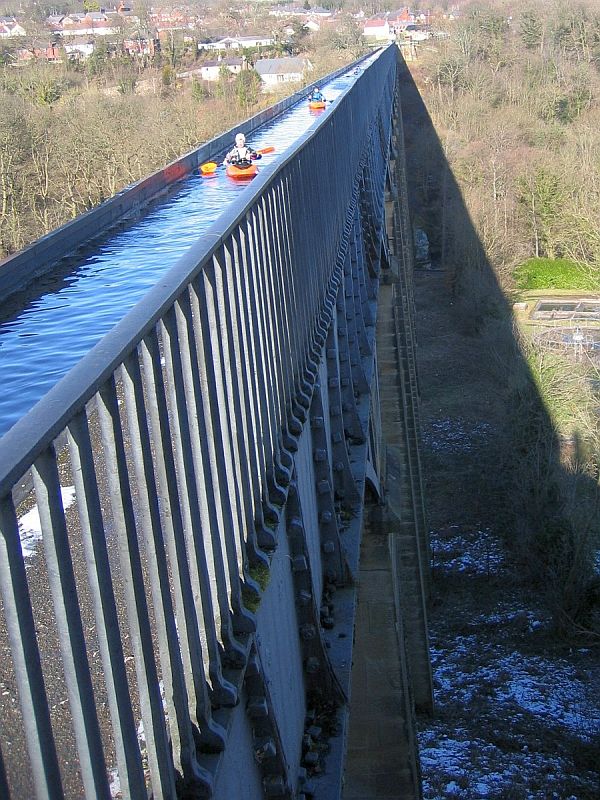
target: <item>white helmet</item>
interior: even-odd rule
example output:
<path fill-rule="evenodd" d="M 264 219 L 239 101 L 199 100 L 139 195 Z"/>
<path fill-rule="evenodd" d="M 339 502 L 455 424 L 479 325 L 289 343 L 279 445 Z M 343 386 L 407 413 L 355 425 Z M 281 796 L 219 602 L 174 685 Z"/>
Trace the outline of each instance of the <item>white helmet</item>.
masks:
<path fill-rule="evenodd" d="M 241 147 L 245 145 L 245 135 L 242 133 L 238 133 L 235 137 L 235 142 L 236 146 Z"/>

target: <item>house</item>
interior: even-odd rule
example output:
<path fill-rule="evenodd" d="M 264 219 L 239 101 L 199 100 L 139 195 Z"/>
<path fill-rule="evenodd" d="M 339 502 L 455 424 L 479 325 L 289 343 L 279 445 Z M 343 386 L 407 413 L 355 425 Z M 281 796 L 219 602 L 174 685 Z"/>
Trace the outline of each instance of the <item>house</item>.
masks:
<path fill-rule="evenodd" d="M 301 82 L 307 72 L 313 68 L 309 60 L 302 57 L 283 57 L 285 58 L 265 59 L 259 59 L 254 65 L 254 69 L 259 75 L 263 83 L 263 90 L 268 91 L 274 89 L 277 85 L 287 82 Z"/>
<path fill-rule="evenodd" d="M 363 32 L 366 37 L 378 40 L 392 40 L 409 26 L 414 24 L 415 18 L 407 6 L 397 11 L 385 13 L 369 19 L 363 23 Z"/>
<path fill-rule="evenodd" d="M 21 48 L 16 51 L 17 62 L 23 62 L 32 61 L 35 59 L 45 61 L 49 63 L 59 63 L 62 61 L 60 49 L 52 44 L 48 44 L 37 41 L 29 48 Z"/>
<path fill-rule="evenodd" d="M 105 11 L 105 15 L 109 26 L 115 29 L 122 29 L 126 27 L 131 27 L 139 25 L 140 21 L 138 16 L 132 12 Z"/>
<path fill-rule="evenodd" d="M 124 39 L 122 45 L 123 49 L 130 57 L 153 56 L 155 52 L 159 49 L 159 45 L 158 40 L 150 38 L 138 32 L 134 32 Z"/>
<path fill-rule="evenodd" d="M 303 28 L 312 32 L 318 32 L 321 28 L 321 24 L 315 19 L 309 19 L 304 23 Z"/>
<path fill-rule="evenodd" d="M 205 62 L 198 68 L 184 72 L 178 73 L 177 77 L 182 79 L 197 77 L 203 80 L 214 82 L 218 80 L 221 76 L 221 70 L 226 69 L 233 75 L 239 74 L 245 67 L 246 63 L 244 58 L 229 57 L 231 58 L 221 58 Z"/>
<path fill-rule="evenodd" d="M 266 47 L 274 45 L 274 38 L 263 36 L 238 36 L 236 37 L 226 37 L 220 40 L 213 42 L 203 42 L 198 44 L 198 49 L 215 50 L 240 50 L 244 48 Z"/>
<path fill-rule="evenodd" d="M 0 17 L 0 38 L 12 38 L 26 35 L 26 30 L 12 17 Z"/>
<path fill-rule="evenodd" d="M 433 37 L 429 27 L 410 24 L 404 28 L 403 33 L 404 37 L 411 40 L 413 42 L 425 41 Z"/>
<path fill-rule="evenodd" d="M 174 7 L 158 9 L 153 8 L 150 17 L 151 22 L 158 29 L 176 30 L 187 29 L 193 29 L 195 26 L 195 18 L 189 14 L 184 7 Z"/>
<path fill-rule="evenodd" d="M 386 14 L 386 18 L 391 29 L 392 29 L 396 32 L 403 29 L 408 25 L 414 23 L 414 16 L 407 7 L 405 7 L 397 11 Z"/>
<path fill-rule="evenodd" d="M 293 16 L 307 16 L 307 10 L 301 6 L 275 6 L 274 8 L 270 9 L 269 14 L 275 16 L 282 16 L 286 17 Z"/>
<path fill-rule="evenodd" d="M 58 33 L 62 33 L 62 22 L 66 15 L 60 14 L 55 15 L 51 15 L 46 18 L 45 23 L 46 27 L 50 28 L 51 31 Z"/>
<path fill-rule="evenodd" d="M 365 37 L 378 40 L 388 40 L 393 37 L 388 20 L 384 17 L 374 17 L 367 20 L 363 23 L 363 33 Z"/>
<path fill-rule="evenodd" d="M 86 36 L 82 37 L 73 37 L 64 43 L 64 49 L 69 61 L 82 61 L 90 57 L 94 50 L 94 42 L 89 37 Z"/>
<path fill-rule="evenodd" d="M 119 26 L 113 22 L 110 21 L 105 13 L 91 11 L 86 13 L 73 13 L 63 17 L 59 27 L 52 26 L 55 31 L 59 33 L 64 37 L 77 37 L 94 35 L 98 36 L 111 35 L 115 34 L 119 32 Z"/>

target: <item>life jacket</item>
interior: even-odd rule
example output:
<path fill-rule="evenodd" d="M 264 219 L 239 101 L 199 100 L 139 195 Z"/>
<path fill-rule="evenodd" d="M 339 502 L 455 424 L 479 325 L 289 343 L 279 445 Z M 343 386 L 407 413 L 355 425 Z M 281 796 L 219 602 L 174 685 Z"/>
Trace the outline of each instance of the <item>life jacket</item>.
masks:
<path fill-rule="evenodd" d="M 228 159 L 233 163 L 247 162 L 249 163 L 252 159 L 254 152 L 253 150 L 245 146 L 241 147 L 235 146 L 228 155 Z"/>

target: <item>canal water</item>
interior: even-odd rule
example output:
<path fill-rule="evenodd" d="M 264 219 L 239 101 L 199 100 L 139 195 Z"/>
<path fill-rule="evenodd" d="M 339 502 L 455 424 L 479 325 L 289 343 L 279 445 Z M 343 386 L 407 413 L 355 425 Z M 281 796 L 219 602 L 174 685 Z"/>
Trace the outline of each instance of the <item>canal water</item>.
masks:
<path fill-rule="evenodd" d="M 9 317 L 4 317 L 0 325 L 0 437 L 58 382 L 134 305 L 179 259 L 246 188 L 246 184 L 230 180 L 221 166 L 215 177 L 205 178 L 197 173 L 189 176 L 176 186 L 172 195 L 154 206 L 140 219 L 129 227 L 108 235 L 86 255 L 60 262 L 53 274 L 45 276 L 27 290 L 28 301 Z M 302 135 L 319 122 L 304 99 L 253 133 L 247 143 L 256 149 L 274 146 L 274 152 L 263 155 L 258 168 L 274 162 Z M 349 71 L 322 86 L 325 97 L 333 102 L 353 84 L 363 69 Z M 329 103 L 323 114 L 329 114 Z"/>

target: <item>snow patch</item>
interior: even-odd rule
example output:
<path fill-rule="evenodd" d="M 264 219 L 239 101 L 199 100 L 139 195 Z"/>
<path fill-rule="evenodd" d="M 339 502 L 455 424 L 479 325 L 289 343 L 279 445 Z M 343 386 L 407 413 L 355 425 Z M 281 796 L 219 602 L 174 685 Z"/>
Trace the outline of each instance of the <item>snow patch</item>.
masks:
<path fill-rule="evenodd" d="M 600 783 L 597 771 L 592 767 L 594 746 L 600 736 L 600 714 L 594 661 L 590 659 L 578 667 L 565 658 L 528 653 L 528 640 L 551 626 L 548 614 L 539 608 L 527 608 L 520 592 L 511 588 L 510 564 L 503 557 L 502 540 L 489 529 L 466 525 L 450 525 L 430 532 L 435 571 L 439 575 L 462 573 L 467 577 L 503 573 L 491 586 L 503 586 L 496 602 L 478 603 L 481 581 L 471 602 L 456 606 L 455 627 L 447 615 L 431 615 L 430 652 L 434 683 L 435 717 L 420 719 L 418 735 L 424 800 L 505 800 L 508 796 L 525 800 L 576 800 L 580 797 L 600 796 Z M 548 742 L 564 742 L 573 744 L 553 751 Z M 581 763 L 575 764 L 571 755 L 575 749 L 581 752 Z M 579 647 L 577 653 L 585 658 L 588 649 Z"/>
<path fill-rule="evenodd" d="M 438 568 L 445 574 L 464 572 L 475 574 L 497 574 L 501 572 L 504 562 L 504 556 L 502 544 L 499 538 L 493 534 L 489 528 L 477 529 L 465 529 L 461 526 L 450 526 L 443 529 L 435 530 L 430 532 L 430 543 L 434 568 Z"/>
<path fill-rule="evenodd" d="M 461 418 L 448 418 L 433 420 L 428 424 L 428 430 L 423 431 L 421 439 L 424 446 L 437 453 L 461 453 L 470 452 L 474 446 L 487 438 L 492 429 L 490 424 L 483 422 L 471 423 Z"/>
<path fill-rule="evenodd" d="M 114 800 L 121 800 L 122 796 L 120 781 L 117 769 L 110 769 L 108 773 L 109 781 L 109 787 L 111 798 Z"/>
<path fill-rule="evenodd" d="M 42 533 L 41 524 L 38 506 L 36 504 L 32 509 L 20 517 L 18 520 L 19 533 L 23 558 L 25 559 L 34 555 L 37 549 L 37 544 L 42 538 Z M 75 500 L 75 486 L 61 487 L 62 504 L 65 510 L 71 506 Z"/>

